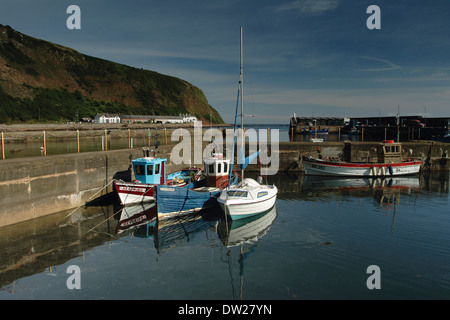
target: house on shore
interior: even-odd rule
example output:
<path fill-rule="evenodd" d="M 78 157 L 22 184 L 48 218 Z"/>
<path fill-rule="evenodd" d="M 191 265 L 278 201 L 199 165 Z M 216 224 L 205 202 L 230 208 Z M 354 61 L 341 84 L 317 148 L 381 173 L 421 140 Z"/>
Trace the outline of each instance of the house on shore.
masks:
<path fill-rule="evenodd" d="M 121 119 L 119 115 L 113 114 L 97 114 L 94 118 L 92 122 L 95 123 L 121 123 Z"/>
<path fill-rule="evenodd" d="M 120 115 L 121 123 L 163 123 L 163 124 L 168 123 L 182 123 L 197 122 L 197 117 L 187 114 L 186 115 L 174 116 L 161 116 L 139 115 Z"/>

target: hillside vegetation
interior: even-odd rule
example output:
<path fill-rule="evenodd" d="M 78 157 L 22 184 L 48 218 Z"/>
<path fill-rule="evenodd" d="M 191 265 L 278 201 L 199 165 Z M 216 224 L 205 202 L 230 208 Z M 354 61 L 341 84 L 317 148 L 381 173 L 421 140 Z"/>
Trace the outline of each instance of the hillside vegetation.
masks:
<path fill-rule="evenodd" d="M 7 26 L 0 25 L 0 123 L 27 122 L 51 122 L 77 121 L 84 117 L 94 117 L 96 113 L 166 115 L 192 114 L 207 121 L 211 118 L 214 123 L 223 123 L 221 116 L 208 102 L 204 94 L 200 89 L 181 79 L 165 75 L 152 71 L 140 69 L 82 54 L 72 49 L 25 35 Z"/>

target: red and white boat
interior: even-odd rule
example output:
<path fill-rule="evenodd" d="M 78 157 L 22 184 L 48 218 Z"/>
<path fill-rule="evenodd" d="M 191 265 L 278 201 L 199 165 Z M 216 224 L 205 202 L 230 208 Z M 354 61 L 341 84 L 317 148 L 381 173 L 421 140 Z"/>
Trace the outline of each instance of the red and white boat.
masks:
<path fill-rule="evenodd" d="M 379 177 L 388 176 L 411 175 L 419 173 L 421 165 L 421 160 L 411 160 L 403 161 L 401 154 L 401 143 L 396 143 L 392 140 L 386 140 L 377 147 L 378 162 L 370 163 L 371 162 L 361 163 L 330 161 L 311 157 L 303 156 L 302 161 L 306 176 L 307 175 L 334 176 L 365 177 Z"/>
<path fill-rule="evenodd" d="M 158 185 L 167 185 L 181 187 L 185 185 L 192 180 L 198 181 L 203 178 L 202 173 L 202 169 L 196 167 L 188 168 L 166 175 L 166 159 L 151 157 L 143 157 L 132 161 L 135 178 L 135 182 L 127 182 L 120 180 L 114 181 L 114 187 L 122 205 L 137 204 L 144 202 L 150 202 L 155 200 L 155 187 Z"/>

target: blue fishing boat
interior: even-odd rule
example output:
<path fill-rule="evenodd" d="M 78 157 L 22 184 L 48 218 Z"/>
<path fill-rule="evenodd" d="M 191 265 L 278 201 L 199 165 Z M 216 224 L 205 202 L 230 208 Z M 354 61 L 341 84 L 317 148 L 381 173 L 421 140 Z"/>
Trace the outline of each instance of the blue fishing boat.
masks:
<path fill-rule="evenodd" d="M 226 159 L 220 154 L 216 154 L 205 160 L 204 164 L 205 168 L 204 172 L 205 176 L 204 180 L 192 182 L 182 187 L 178 187 L 166 185 L 156 185 L 156 192 L 158 219 L 161 220 L 181 215 L 191 214 L 203 210 L 207 209 L 217 204 L 217 199 L 221 190 L 227 186 L 229 182 L 230 160 Z M 233 178 L 232 183 L 236 180 Z"/>
<path fill-rule="evenodd" d="M 329 129 L 327 128 L 323 129 L 319 129 L 314 127 L 306 127 L 300 132 L 303 134 L 315 135 L 316 134 L 327 134 L 329 133 Z"/>
<path fill-rule="evenodd" d="M 144 157 L 132 160 L 133 169 L 135 178 L 134 182 L 127 182 L 120 180 L 114 181 L 114 187 L 122 205 L 137 204 L 144 202 L 150 202 L 155 200 L 155 186 L 160 185 L 166 185 L 178 187 L 186 186 L 191 180 L 202 180 L 202 169 L 195 167 L 188 168 L 166 175 L 166 163 L 167 159 L 151 157 Z"/>

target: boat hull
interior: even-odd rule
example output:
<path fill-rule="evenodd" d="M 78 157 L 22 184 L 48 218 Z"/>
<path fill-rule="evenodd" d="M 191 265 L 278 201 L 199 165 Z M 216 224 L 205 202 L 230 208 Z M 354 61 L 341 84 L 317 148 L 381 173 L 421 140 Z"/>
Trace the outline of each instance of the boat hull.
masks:
<path fill-rule="evenodd" d="M 261 213 L 270 210 L 275 204 L 278 190 L 276 186 L 263 186 L 246 189 L 238 186 L 234 189 L 228 190 L 223 190 L 223 191 L 217 201 L 224 212 L 233 220 L 237 220 L 260 214 Z M 246 192 L 247 196 L 237 197 L 226 195 L 227 192 Z M 261 193 L 266 193 L 262 198 L 257 196 Z"/>
<path fill-rule="evenodd" d="M 321 129 L 323 130 L 318 129 L 320 130 L 315 131 L 317 130 L 306 130 L 302 131 L 302 134 L 313 135 L 317 134 L 318 135 L 325 135 L 329 133 L 329 130 L 327 129 Z"/>
<path fill-rule="evenodd" d="M 155 190 L 156 184 L 134 183 L 131 182 L 115 181 L 114 184 L 116 192 L 119 198 L 122 205 L 137 204 L 142 203 L 151 202 L 156 200 L 156 194 Z M 166 185 L 177 187 L 183 187 L 187 185 L 187 182 L 181 179 L 177 181 L 173 180 L 169 180 Z"/>
<path fill-rule="evenodd" d="M 232 220 L 238 220 L 243 219 L 260 214 L 271 209 L 275 205 L 276 199 L 276 195 L 271 198 L 267 200 L 260 202 L 256 203 L 250 203 L 232 204 L 226 205 L 226 209 L 224 204 L 219 202 L 219 204 L 224 211 L 230 216 Z"/>
<path fill-rule="evenodd" d="M 118 181 L 114 181 L 114 186 L 121 203 L 121 204 L 126 205 L 133 204 L 137 204 L 145 202 L 150 202 L 155 200 L 155 192 L 154 194 L 155 185 L 149 184 L 137 183 L 133 183 Z"/>
<path fill-rule="evenodd" d="M 217 204 L 217 198 L 220 192 L 220 189 L 215 188 L 210 191 L 207 189 L 195 188 L 195 183 L 191 183 L 184 187 L 160 186 L 156 186 L 156 192 L 158 212 L 158 219 L 161 220 L 170 218 L 182 215 L 191 214 L 195 212 L 207 209 Z"/>
<path fill-rule="evenodd" d="M 333 176 L 368 177 L 398 176 L 401 175 L 411 175 L 419 173 L 421 164 L 421 161 L 412 161 L 388 164 L 389 163 L 340 163 L 330 162 L 308 157 L 303 157 L 303 165 L 306 175 Z"/>

